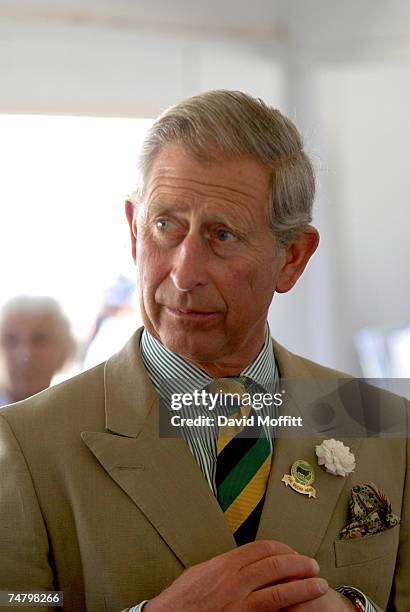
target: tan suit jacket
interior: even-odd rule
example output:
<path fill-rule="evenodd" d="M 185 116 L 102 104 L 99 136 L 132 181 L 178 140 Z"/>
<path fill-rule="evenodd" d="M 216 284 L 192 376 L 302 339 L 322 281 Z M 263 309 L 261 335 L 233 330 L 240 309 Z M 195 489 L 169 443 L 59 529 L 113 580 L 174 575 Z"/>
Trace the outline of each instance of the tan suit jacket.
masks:
<path fill-rule="evenodd" d="M 0 590 L 55 589 L 64 591 L 64 611 L 117 612 L 159 593 L 186 568 L 233 548 L 235 544 L 217 502 L 184 441 L 180 439 L 165 439 L 158 436 L 158 398 L 141 360 L 137 332 L 123 350 L 104 363 L 28 400 L 3 409 L 0 415 Z M 281 437 L 275 441 L 273 463 L 257 538 L 282 540 L 299 552 L 316 557 L 322 573 L 334 588 L 343 584 L 361 589 L 384 610 L 390 597 L 389 610 L 410 611 L 410 552 L 408 500 L 404 492 L 408 448 L 406 439 L 354 439 L 347 441 L 356 457 L 356 471 L 347 478 L 331 475 L 317 465 L 314 448 L 319 438 Z M 373 480 L 391 499 L 394 512 L 402 516 L 402 525 L 379 534 L 349 541 L 339 539 L 339 532 L 347 522 L 351 486 Z M 322 396 L 319 382 L 342 375 L 292 354 L 275 343 L 274 352 L 283 378 L 317 379 L 318 398 Z M 316 500 L 289 489 L 280 481 L 296 459 L 305 459 L 316 467 Z M 404 399 L 382 392 L 382 407 L 407 419 Z M 283 413 L 303 417 L 305 398 L 295 398 L 284 405 Z M 331 438 L 328 429 L 321 438 Z"/>

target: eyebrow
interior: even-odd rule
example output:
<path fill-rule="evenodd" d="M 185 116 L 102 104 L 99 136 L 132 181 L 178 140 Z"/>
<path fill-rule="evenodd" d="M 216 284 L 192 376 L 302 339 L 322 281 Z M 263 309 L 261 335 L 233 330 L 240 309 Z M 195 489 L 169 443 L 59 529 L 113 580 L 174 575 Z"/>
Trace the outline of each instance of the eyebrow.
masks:
<path fill-rule="evenodd" d="M 212 208 L 211 206 L 205 210 L 205 221 L 213 223 L 220 223 L 238 231 L 245 231 L 246 228 L 251 229 L 253 220 L 251 214 L 248 219 L 247 211 L 242 210 L 235 214 L 234 206 L 233 205 L 230 213 L 225 213 L 217 208 Z M 191 205 L 182 201 L 176 201 L 170 202 L 165 199 L 158 197 L 147 203 L 147 211 L 149 215 L 161 214 L 180 214 L 191 210 Z M 241 218 L 245 217 L 245 223 L 238 223 L 238 213 Z"/>
<path fill-rule="evenodd" d="M 146 205 L 147 211 L 150 212 L 152 211 L 155 212 L 162 209 L 168 212 L 179 212 L 184 209 L 188 209 L 188 205 L 184 205 L 180 206 L 174 201 L 172 203 L 162 198 L 155 198 L 152 200 L 147 202 Z"/>

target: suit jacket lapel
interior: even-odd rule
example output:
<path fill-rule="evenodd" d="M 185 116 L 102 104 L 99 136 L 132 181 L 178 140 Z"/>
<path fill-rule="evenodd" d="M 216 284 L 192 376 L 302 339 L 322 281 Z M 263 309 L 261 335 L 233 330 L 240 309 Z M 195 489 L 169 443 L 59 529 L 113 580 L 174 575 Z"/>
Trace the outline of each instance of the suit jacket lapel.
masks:
<path fill-rule="evenodd" d="M 135 335 L 122 351 L 108 360 L 105 369 L 105 390 L 106 432 L 82 432 L 82 439 L 107 472 L 138 506 L 161 535 L 184 566 L 188 567 L 233 548 L 235 544 L 219 506 L 185 442 L 180 439 L 159 437 L 159 403 L 157 394 L 147 374 L 138 349 L 140 335 Z"/>
<path fill-rule="evenodd" d="M 258 532 L 257 539 L 275 539 L 286 543 L 300 553 L 311 556 L 315 556 L 327 530 L 334 508 L 346 483 L 346 478 L 329 474 L 321 467 L 317 463 L 315 452 L 315 445 L 320 444 L 321 440 L 317 438 L 294 438 L 283 438 L 276 440 L 272 467 L 269 479 L 265 501 Z M 316 498 L 309 498 L 305 495 L 296 492 L 282 482 L 283 474 L 290 474 L 290 466 L 298 459 L 305 459 L 311 464 L 315 471 L 316 479 L 312 486 L 316 489 Z M 349 445 L 352 452 L 356 452 L 359 444 L 359 440 L 352 440 Z"/>
<path fill-rule="evenodd" d="M 327 473 L 324 468 L 318 465 L 315 448 L 324 439 L 335 437 L 329 429 L 322 433 L 313 431 L 307 438 L 303 428 L 300 432 L 296 429 L 285 431 L 275 439 L 272 466 L 269 478 L 265 502 L 256 539 L 274 539 L 285 542 L 298 552 L 311 556 L 315 556 L 327 529 L 335 506 L 346 482 L 345 478 Z M 274 348 L 281 378 L 294 380 L 294 393 L 284 401 L 282 413 L 291 416 L 304 418 L 306 405 L 314 405 L 323 398 L 324 391 L 320 384 L 312 382 L 312 375 L 290 354 L 275 343 Z M 298 459 L 307 460 L 315 470 L 316 479 L 313 485 L 316 490 L 316 499 L 296 492 L 281 481 L 284 474 L 289 474 L 292 463 Z M 360 446 L 359 438 L 349 439 L 339 437 L 355 454 Z M 334 409 L 335 414 L 340 414 L 340 407 L 336 396 L 327 401 L 335 402 Z M 303 379 L 310 382 L 303 389 L 297 382 Z"/>

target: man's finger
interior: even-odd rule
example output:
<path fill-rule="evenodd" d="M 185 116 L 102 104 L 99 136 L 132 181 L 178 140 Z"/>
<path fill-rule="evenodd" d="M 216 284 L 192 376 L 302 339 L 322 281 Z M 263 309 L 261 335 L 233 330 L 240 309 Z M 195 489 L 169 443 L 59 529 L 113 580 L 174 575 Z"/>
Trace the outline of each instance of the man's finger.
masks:
<path fill-rule="evenodd" d="M 299 604 L 293 605 L 287 608 L 286 612 L 342 612 L 358 610 L 352 602 L 342 595 L 329 587 L 329 589 L 326 594 L 318 599 L 313 600 Z"/>
<path fill-rule="evenodd" d="M 296 552 L 286 544 L 273 540 L 260 540 L 243 545 L 222 555 L 225 557 L 231 557 L 231 562 L 237 562 L 239 568 L 247 566 L 265 558 L 276 555 L 291 554 L 296 554 Z"/>
<path fill-rule="evenodd" d="M 263 587 L 285 581 L 300 578 L 309 578 L 315 576 L 319 570 L 319 564 L 313 559 L 304 555 L 286 554 L 280 554 L 267 557 L 243 568 L 240 570 L 241 578 L 241 582 L 248 587 L 250 592 Z"/>
<path fill-rule="evenodd" d="M 310 601 L 318 598 L 322 596 L 328 591 L 329 587 L 326 581 L 322 578 L 308 578 L 279 584 L 255 592 L 250 595 L 248 599 L 248 606 L 247 610 L 250 612 L 256 611 L 260 612 L 262 611 L 271 612 L 285 608 L 296 604 Z"/>

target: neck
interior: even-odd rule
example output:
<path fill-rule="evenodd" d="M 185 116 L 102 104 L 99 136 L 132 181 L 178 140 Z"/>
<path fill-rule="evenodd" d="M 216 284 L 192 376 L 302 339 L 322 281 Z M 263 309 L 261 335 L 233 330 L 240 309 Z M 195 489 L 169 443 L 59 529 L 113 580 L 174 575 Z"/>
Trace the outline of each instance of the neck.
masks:
<path fill-rule="evenodd" d="M 211 378 L 221 378 L 234 376 L 239 375 L 248 364 L 244 364 L 239 366 L 229 366 L 222 364 L 221 365 L 215 364 L 210 364 L 206 362 L 196 362 L 189 360 L 192 364 L 206 372 Z"/>
<path fill-rule="evenodd" d="M 260 352 L 264 344 L 264 340 L 256 351 L 246 359 L 234 361 L 228 361 L 224 362 L 223 360 L 216 362 L 203 361 L 190 359 L 184 356 L 184 358 L 195 366 L 201 369 L 212 378 L 219 378 L 230 377 L 239 375 L 245 368 L 251 364 Z"/>

